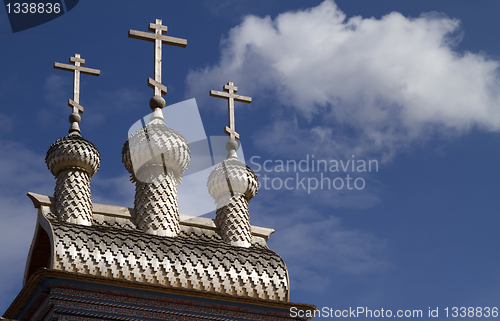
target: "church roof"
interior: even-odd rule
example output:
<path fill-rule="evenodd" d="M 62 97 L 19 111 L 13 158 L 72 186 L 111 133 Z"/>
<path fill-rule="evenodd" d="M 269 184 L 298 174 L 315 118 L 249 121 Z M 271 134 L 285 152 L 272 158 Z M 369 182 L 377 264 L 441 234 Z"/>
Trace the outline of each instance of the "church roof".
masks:
<path fill-rule="evenodd" d="M 57 180 L 53 198 L 33 193 L 28 194 L 38 211 L 37 225 L 25 269 L 24 284 L 26 289 L 42 273 L 69 274 L 73 277 L 90 278 L 147 287 L 154 291 L 160 288 L 166 291 L 192 291 L 202 296 L 212 296 L 270 303 L 283 306 L 289 304 L 289 282 L 287 268 L 282 258 L 267 247 L 267 240 L 274 230 L 250 225 L 248 206 L 250 199 L 258 192 L 258 179 L 252 170 L 237 160 L 239 134 L 235 132 L 234 101 L 250 103 L 251 97 L 236 95 L 238 88 L 230 81 L 223 88 L 225 92 L 211 91 L 210 95 L 228 99 L 229 124 L 224 131 L 231 137 L 226 145 L 228 152 L 227 159 L 216 167 L 208 179 L 208 188 L 217 205 L 215 220 L 179 214 L 177 187 L 191 160 L 190 146 L 184 136 L 165 125 L 162 110 L 166 103 L 161 94 L 166 94 L 166 87 L 161 82 L 161 44 L 185 47 L 187 43 L 184 39 L 163 36 L 167 29 L 159 18 L 148 27 L 151 33 L 129 30 L 129 37 L 155 42 L 155 79 L 149 78 L 148 85 L 154 89 L 154 95 L 149 105 L 152 111 L 149 123 L 129 136 L 123 151 L 123 161 L 135 186 L 134 208 L 92 203 L 90 180 L 100 166 L 100 156 L 95 146 L 81 137 L 79 125 L 83 108 L 79 103 L 79 73 L 99 75 L 99 70 L 82 67 L 85 62 L 78 53 L 69 59 L 73 66 L 56 63 L 53 67 L 74 72 L 73 100 L 67 102 L 72 107 L 70 135 L 55 142 L 47 152 L 46 163 Z"/>
<path fill-rule="evenodd" d="M 197 290 L 207 292 L 277 301 L 288 302 L 289 298 L 288 276 L 285 264 L 281 257 L 267 247 L 266 241 L 275 230 L 251 226 L 252 246 L 245 248 L 232 246 L 222 240 L 212 219 L 182 215 L 180 219 L 181 233 L 175 237 L 164 237 L 145 233 L 135 228 L 135 210 L 130 208 L 93 203 L 93 224 L 89 226 L 69 223 L 57 219 L 54 213 L 54 198 L 32 193 L 27 194 L 39 210 L 38 221 L 39 226 L 31 247 L 25 274 L 25 282 L 38 268 L 43 267 L 67 272 L 125 280 L 142 283 Z"/>

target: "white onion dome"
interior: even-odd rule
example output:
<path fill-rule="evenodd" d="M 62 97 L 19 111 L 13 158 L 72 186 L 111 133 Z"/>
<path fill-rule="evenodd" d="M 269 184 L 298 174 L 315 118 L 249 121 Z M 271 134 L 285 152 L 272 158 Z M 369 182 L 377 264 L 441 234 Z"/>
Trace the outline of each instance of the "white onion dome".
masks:
<path fill-rule="evenodd" d="M 85 139 L 75 132 L 57 140 L 57 141 L 52 144 L 47 152 L 45 160 L 48 167 L 52 174 L 56 177 L 62 170 L 74 168 L 80 168 L 88 172 L 91 177 L 97 172 L 100 166 L 100 155 L 95 145 Z"/>
<path fill-rule="evenodd" d="M 247 200 L 248 201 L 256 195 L 259 186 L 257 177 L 251 168 L 242 163 L 236 159 L 230 158 L 217 165 L 212 171 L 208 178 L 207 185 L 210 195 L 215 199 L 218 204 L 221 198 L 229 198 L 231 193 L 236 196 L 244 195 Z"/>
<path fill-rule="evenodd" d="M 187 140 L 178 132 L 165 125 L 161 119 L 154 119 L 144 127 L 131 135 L 125 144 L 122 151 L 122 161 L 134 180 L 139 170 L 148 166 L 160 166 L 165 167 L 171 171 L 178 182 L 180 182 L 182 175 L 189 166 L 191 156 L 189 146 Z"/>

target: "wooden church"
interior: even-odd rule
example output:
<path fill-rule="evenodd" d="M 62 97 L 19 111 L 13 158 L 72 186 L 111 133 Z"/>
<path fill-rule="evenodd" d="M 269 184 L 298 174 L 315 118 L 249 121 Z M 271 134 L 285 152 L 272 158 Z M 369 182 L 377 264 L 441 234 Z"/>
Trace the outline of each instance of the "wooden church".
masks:
<path fill-rule="evenodd" d="M 217 165 L 207 179 L 208 191 L 217 204 L 215 219 L 182 215 L 178 210 L 177 187 L 190 163 L 190 147 L 184 137 L 164 124 L 162 109 L 165 105 L 166 88 L 161 82 L 161 56 L 162 44 L 185 47 L 188 41 L 164 35 L 167 29 L 159 19 L 149 25 L 150 32 L 130 30 L 129 37 L 155 42 L 155 74 L 148 82 L 155 92 L 149 104 L 152 111 L 149 123 L 131 135 L 123 147 L 122 158 L 135 186 L 134 208 L 92 203 L 90 182 L 100 165 L 100 154 L 95 146 L 81 136 L 79 124 L 83 110 L 79 100 L 80 73 L 98 76 L 99 70 L 83 67 L 85 62 L 78 54 L 70 58 L 70 64 L 55 63 L 54 68 L 74 72 L 74 97 L 67 103 L 71 108 L 69 135 L 55 141 L 47 151 L 46 164 L 57 180 L 53 196 L 28 194 L 38 212 L 36 228 L 25 268 L 23 288 L 3 316 L 7 319 L 24 320 L 304 320 L 308 318 L 293 318 L 289 309 L 314 310 L 312 305 L 289 303 L 290 288 L 287 268 L 282 258 L 267 247 L 267 240 L 275 230 L 250 225 L 248 203 L 257 194 L 258 182 L 255 173 L 237 159 L 238 137 L 234 123 L 234 101 L 250 102 L 252 98 L 236 95 L 237 88 L 230 81 L 221 92 L 211 90 L 210 95 L 228 100 L 229 124 L 224 130 L 229 137 L 226 147 L 228 154 L 226 160 Z"/>

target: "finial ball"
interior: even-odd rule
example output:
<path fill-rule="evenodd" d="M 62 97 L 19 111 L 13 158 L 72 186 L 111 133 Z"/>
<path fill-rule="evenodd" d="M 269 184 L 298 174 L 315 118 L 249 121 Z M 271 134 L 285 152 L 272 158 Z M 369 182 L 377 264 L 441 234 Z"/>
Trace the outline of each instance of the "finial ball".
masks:
<path fill-rule="evenodd" d="M 156 95 L 152 97 L 149 103 L 151 109 L 154 110 L 157 108 L 164 108 L 166 105 L 164 98 L 158 95 Z"/>
<path fill-rule="evenodd" d="M 75 122 L 80 123 L 81 119 L 81 116 L 77 113 L 71 113 L 69 117 L 69 121 L 70 123 L 74 123 Z"/>
<path fill-rule="evenodd" d="M 237 150 L 238 148 L 238 142 L 234 139 L 230 139 L 226 144 L 226 150 L 228 151 L 233 150 Z"/>

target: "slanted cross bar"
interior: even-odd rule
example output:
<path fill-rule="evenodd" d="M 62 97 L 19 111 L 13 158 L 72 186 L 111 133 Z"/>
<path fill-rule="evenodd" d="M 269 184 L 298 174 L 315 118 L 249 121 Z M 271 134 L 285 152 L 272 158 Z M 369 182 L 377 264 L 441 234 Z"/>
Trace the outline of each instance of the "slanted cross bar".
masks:
<path fill-rule="evenodd" d="M 96 76 L 100 76 L 100 70 L 84 67 L 85 59 L 81 58 L 79 53 L 74 55 L 76 56 L 70 58 L 69 62 L 74 64 L 66 64 L 55 62 L 54 65 L 55 69 L 65 70 L 74 72 L 73 93 L 73 99 L 68 99 L 68 106 L 72 108 L 72 114 L 76 114 L 78 117 L 73 117 L 74 121 L 71 128 L 69 132 L 76 131 L 80 132 L 79 127 L 78 129 L 79 118 L 78 114 L 83 112 L 84 108 L 80 104 L 79 98 L 80 92 L 80 73 Z M 78 119 L 78 121 L 75 120 Z"/>
<path fill-rule="evenodd" d="M 242 102 L 247 103 L 251 103 L 252 99 L 251 97 L 243 96 L 234 94 L 237 92 L 238 88 L 234 86 L 233 82 L 228 82 L 223 88 L 224 92 L 217 91 L 213 90 L 210 91 L 210 96 L 228 99 L 228 114 L 229 128 L 227 125 L 225 128 L 225 133 L 230 136 L 231 139 L 239 140 L 239 134 L 235 130 L 234 107 L 234 101 Z"/>
<path fill-rule="evenodd" d="M 185 48 L 188 44 L 186 39 L 177 38 L 163 35 L 167 32 L 167 26 L 162 25 L 162 20 L 156 18 L 155 23 L 150 23 L 148 31 L 155 31 L 152 33 L 134 30 L 129 30 L 128 36 L 135 39 L 150 41 L 155 42 L 154 63 L 154 79 L 148 77 L 148 86 L 154 89 L 154 96 L 168 93 L 167 92 L 167 87 L 162 84 L 161 74 L 162 52 L 162 44 L 172 45 Z"/>

